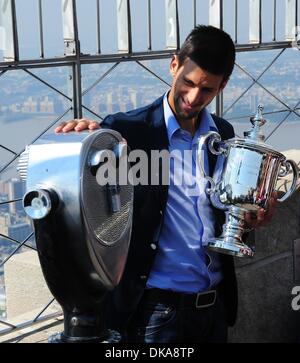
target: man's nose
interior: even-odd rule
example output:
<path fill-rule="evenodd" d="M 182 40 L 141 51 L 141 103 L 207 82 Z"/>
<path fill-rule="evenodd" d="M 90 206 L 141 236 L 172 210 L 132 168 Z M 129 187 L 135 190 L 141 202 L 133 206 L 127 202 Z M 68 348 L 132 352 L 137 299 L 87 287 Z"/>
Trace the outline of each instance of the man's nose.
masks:
<path fill-rule="evenodd" d="M 200 92 L 199 88 L 195 87 L 196 88 L 191 89 L 188 94 L 188 101 L 189 105 L 194 106 L 192 105 L 198 104 L 201 99 L 201 90 Z"/>

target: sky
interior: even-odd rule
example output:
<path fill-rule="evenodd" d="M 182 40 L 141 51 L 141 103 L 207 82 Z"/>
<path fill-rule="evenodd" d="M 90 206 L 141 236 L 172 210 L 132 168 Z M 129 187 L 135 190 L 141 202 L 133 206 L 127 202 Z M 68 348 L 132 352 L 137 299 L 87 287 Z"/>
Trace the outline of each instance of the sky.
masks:
<path fill-rule="evenodd" d="M 18 32 L 21 58 L 39 58 L 38 6 L 38 0 L 16 0 Z M 43 0 L 43 13 L 45 52 L 47 57 L 63 55 L 61 0 Z M 88 54 L 96 54 L 96 0 L 76 0 L 77 8 L 79 32 L 82 52 Z M 101 47 L 102 53 L 113 53 L 117 51 L 117 35 L 116 0 L 100 0 L 101 36 Z M 145 51 L 147 47 L 148 34 L 147 13 L 147 6 L 148 0 L 131 0 L 133 47 L 133 51 Z M 152 45 L 154 50 L 160 50 L 165 48 L 165 0 L 151 0 L 152 18 Z M 182 42 L 194 25 L 193 8 L 194 0 L 178 0 L 180 28 L 180 38 Z M 249 0 L 238 0 L 238 43 L 247 43 L 249 28 L 248 9 Z M 262 0 L 263 41 L 272 41 L 272 32 L 273 0 Z M 234 0 L 223 0 L 224 8 L 224 29 L 234 36 L 234 23 L 233 19 L 234 7 Z M 277 0 L 277 31 L 278 39 L 283 40 L 284 34 L 285 0 Z M 208 5 L 210 0 L 197 0 L 197 23 L 208 24 Z"/>

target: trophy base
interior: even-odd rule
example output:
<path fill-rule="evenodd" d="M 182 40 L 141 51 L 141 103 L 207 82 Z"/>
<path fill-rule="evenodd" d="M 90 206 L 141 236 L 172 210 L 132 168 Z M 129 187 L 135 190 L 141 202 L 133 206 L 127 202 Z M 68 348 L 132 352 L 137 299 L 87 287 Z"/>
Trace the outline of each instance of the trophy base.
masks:
<path fill-rule="evenodd" d="M 218 252 L 225 254 L 231 255 L 237 257 L 252 257 L 254 256 L 254 252 L 250 247 L 243 243 L 237 242 L 231 243 L 221 238 L 217 239 L 219 238 L 209 241 L 208 246 L 209 249 Z"/>
<path fill-rule="evenodd" d="M 247 210 L 239 207 L 231 206 L 226 214 L 226 221 L 223 227 L 223 232 L 221 236 L 212 239 L 208 241 L 208 248 L 215 251 L 220 253 L 227 254 L 238 257 L 254 257 L 254 250 L 243 242 L 243 233 L 248 230 L 245 227 L 245 217 Z"/>

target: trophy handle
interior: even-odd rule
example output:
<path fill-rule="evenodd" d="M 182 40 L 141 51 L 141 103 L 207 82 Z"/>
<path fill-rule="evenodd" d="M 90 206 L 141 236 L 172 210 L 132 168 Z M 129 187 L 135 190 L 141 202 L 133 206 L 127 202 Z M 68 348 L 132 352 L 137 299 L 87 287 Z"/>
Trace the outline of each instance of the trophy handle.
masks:
<path fill-rule="evenodd" d="M 205 179 L 210 183 L 210 187 L 207 186 L 206 191 L 207 194 L 210 195 L 216 191 L 216 184 L 213 178 L 209 176 L 205 175 Z"/>
<path fill-rule="evenodd" d="M 210 152 L 215 155 L 227 154 L 227 149 L 221 145 L 221 137 L 218 133 L 214 131 L 211 131 L 206 134 L 200 137 L 198 141 L 198 157 L 197 157 L 200 168 L 202 171 L 204 177 L 210 184 L 210 186 L 206 188 L 206 191 L 208 195 L 210 195 L 216 191 L 217 187 L 217 185 L 213 178 L 208 175 L 205 171 L 202 160 L 202 145 L 207 145 Z"/>
<path fill-rule="evenodd" d="M 293 173 L 293 180 L 292 184 L 290 188 L 285 194 L 283 197 L 277 200 L 279 202 L 283 202 L 289 198 L 294 192 L 296 190 L 298 177 L 299 177 L 299 170 L 297 164 L 292 160 L 287 160 L 281 165 L 286 168 L 285 169 L 279 173 L 279 177 L 283 177 L 287 175 L 288 175 L 289 171 L 290 171 L 290 167 L 292 167 Z"/>
<path fill-rule="evenodd" d="M 200 142 L 204 142 L 203 143 L 207 142 L 208 148 L 211 153 L 215 155 L 220 155 L 222 154 L 227 155 L 227 148 L 223 147 L 221 137 L 218 132 L 212 131 L 202 137 L 200 137 Z M 204 141 L 201 140 L 203 137 Z"/>

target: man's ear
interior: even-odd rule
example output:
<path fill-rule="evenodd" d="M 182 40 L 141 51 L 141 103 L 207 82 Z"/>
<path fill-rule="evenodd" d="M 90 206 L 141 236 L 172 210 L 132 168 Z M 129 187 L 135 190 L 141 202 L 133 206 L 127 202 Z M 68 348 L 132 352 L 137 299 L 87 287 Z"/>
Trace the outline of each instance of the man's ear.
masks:
<path fill-rule="evenodd" d="M 171 62 L 170 63 L 170 72 L 173 77 L 174 77 L 177 72 L 177 71 L 179 67 L 179 63 L 177 54 L 176 56 L 175 54 L 172 58 Z"/>
<path fill-rule="evenodd" d="M 223 91 L 227 84 L 229 80 L 229 79 L 222 81 L 218 94 Z"/>

